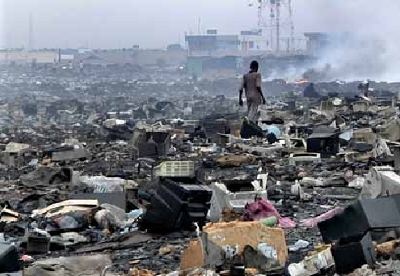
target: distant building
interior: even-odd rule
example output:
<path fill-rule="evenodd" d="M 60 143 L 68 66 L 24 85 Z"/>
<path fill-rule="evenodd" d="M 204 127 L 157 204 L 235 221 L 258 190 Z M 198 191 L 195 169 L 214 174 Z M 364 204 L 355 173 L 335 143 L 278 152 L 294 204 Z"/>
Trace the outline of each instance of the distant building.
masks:
<path fill-rule="evenodd" d="M 82 48 L 78 50 L 78 53 L 81 54 L 93 52 L 93 50 L 91 49 L 86 48 Z"/>
<path fill-rule="evenodd" d="M 240 47 L 242 52 L 246 53 L 250 51 L 265 51 L 270 50 L 270 46 L 268 45 L 266 40 L 264 36 L 263 35 L 261 30 L 256 30 L 254 31 L 242 31 L 240 34 Z"/>
<path fill-rule="evenodd" d="M 188 55 L 190 56 L 194 55 L 199 56 L 207 56 L 216 55 L 224 53 L 233 53 L 237 54 L 239 51 L 240 40 L 238 35 L 218 35 L 215 30 L 210 30 L 204 35 L 186 35 L 185 40 L 187 44 L 188 50 Z"/>
<path fill-rule="evenodd" d="M 85 66 L 98 66 L 102 65 L 107 66 L 111 65 L 122 66 L 157 66 L 161 61 L 168 66 L 178 66 L 186 62 L 186 51 L 176 51 L 154 50 L 142 50 L 126 49 L 124 50 L 98 50 L 76 55 L 74 61 L 75 65 L 79 65 L 79 62 L 83 62 Z"/>
<path fill-rule="evenodd" d="M 7 63 L 5 64 L 14 63 L 20 64 L 24 63 L 47 64 L 54 63 L 54 60 L 58 60 L 59 54 L 58 56 L 58 51 L 54 50 L 32 51 L 30 52 L 22 50 L 7 49 L 7 50 L 0 51 L 0 63 Z"/>
<path fill-rule="evenodd" d="M 200 77 L 204 71 L 212 70 L 211 71 L 231 70 L 233 74 L 238 67 L 238 61 L 241 55 L 240 50 L 240 40 L 239 35 L 219 35 L 217 30 L 208 30 L 206 34 L 198 35 L 186 35 L 185 39 L 187 44 L 188 53 L 187 54 L 187 68 L 189 75 Z"/>
<path fill-rule="evenodd" d="M 317 56 L 328 46 L 329 42 L 329 35 L 325 33 L 311 32 L 307 33 L 304 33 L 304 35 L 307 39 L 306 50 L 307 55 Z"/>
<path fill-rule="evenodd" d="M 72 49 L 59 49 L 58 53 L 59 55 L 59 57 L 57 59 L 58 63 L 67 64 L 74 61 L 75 57 L 78 53 L 78 50 Z"/>
<path fill-rule="evenodd" d="M 182 51 L 184 50 L 180 44 L 172 44 L 167 46 L 167 51 Z"/>

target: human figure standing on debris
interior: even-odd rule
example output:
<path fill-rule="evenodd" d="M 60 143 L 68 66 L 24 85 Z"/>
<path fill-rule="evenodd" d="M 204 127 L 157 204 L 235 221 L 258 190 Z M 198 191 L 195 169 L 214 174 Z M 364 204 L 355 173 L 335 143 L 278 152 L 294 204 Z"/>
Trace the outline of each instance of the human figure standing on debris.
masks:
<path fill-rule="evenodd" d="M 369 88 L 369 83 L 368 81 L 364 81 L 364 82 L 359 84 L 358 88 L 360 95 L 364 95 L 362 96 L 368 97 L 369 95 L 368 96 Z"/>
<path fill-rule="evenodd" d="M 81 75 L 83 73 L 84 65 L 82 59 L 79 63 L 79 67 L 80 73 Z"/>
<path fill-rule="evenodd" d="M 250 69 L 249 73 L 245 74 L 243 77 L 241 86 L 239 92 L 239 105 L 243 107 L 243 99 L 242 101 L 243 90 L 245 90 L 245 95 L 247 100 L 248 114 L 248 119 L 256 124 L 258 117 L 258 109 L 260 105 L 266 103 L 261 87 L 261 82 L 262 78 L 260 73 L 258 72 L 259 66 L 258 61 L 252 61 L 250 65 Z"/>

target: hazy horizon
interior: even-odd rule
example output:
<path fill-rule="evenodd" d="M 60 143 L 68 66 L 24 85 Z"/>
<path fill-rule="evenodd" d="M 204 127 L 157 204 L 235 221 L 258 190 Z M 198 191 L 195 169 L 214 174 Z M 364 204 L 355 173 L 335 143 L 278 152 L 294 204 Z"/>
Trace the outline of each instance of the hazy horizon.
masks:
<path fill-rule="evenodd" d="M 257 29 L 257 0 L 205 0 L 196 2 L 185 0 L 150 0 L 141 2 L 132 0 L 0 0 L 1 7 L 0 19 L 1 23 L 0 36 L 0 48 L 29 48 L 29 19 L 31 14 L 32 22 L 32 48 L 77 48 L 86 47 L 94 49 L 113 49 L 130 48 L 134 45 L 139 45 L 143 49 L 161 49 L 170 44 L 178 43 L 185 45 L 184 36 L 186 32 L 198 33 L 199 23 L 202 34 L 208 29 L 217 29 L 219 34 L 238 34 L 243 30 Z M 400 57 L 397 47 L 400 41 L 400 25 L 395 23 L 395 18 L 400 12 L 400 0 L 383 0 L 374 4 L 366 0 L 292 0 L 294 15 L 295 31 L 297 38 L 305 32 L 348 32 L 353 37 L 347 41 L 337 41 L 321 55 L 321 57 L 312 67 L 323 71 L 328 63 L 331 67 L 330 77 L 341 79 L 374 78 L 389 80 L 397 79 L 400 72 Z M 310 68 L 293 68 L 279 75 L 297 77 Z M 282 18 L 285 19 L 285 8 L 282 7 Z M 248 7 L 251 2 L 254 6 Z"/>
<path fill-rule="evenodd" d="M 136 44 L 144 48 L 165 48 L 168 44 L 177 43 L 184 44 L 184 36 L 185 32 L 197 33 L 200 17 L 202 33 L 207 29 L 218 29 L 219 33 L 228 34 L 237 34 L 242 30 L 256 29 L 257 23 L 257 11 L 255 7 L 249 7 L 249 3 L 255 3 L 257 0 L 206 0 L 195 2 L 184 0 L 150 0 L 141 2 L 129 0 L 24 0 L 0 0 L 2 13 L 0 14 L 1 26 L 0 46 L 9 48 L 28 47 L 29 35 L 29 14 L 32 15 L 33 22 L 32 41 L 33 48 L 78 48 L 82 47 L 97 48 L 128 48 Z M 388 20 L 388 14 L 394 14 L 400 11 L 400 4 L 394 0 L 383 0 L 385 4 L 369 5 L 366 0 L 356 0 L 349 2 L 345 0 L 293 0 L 294 19 L 297 35 L 310 31 L 340 32 L 344 31 L 357 32 L 368 31 L 372 26 L 375 31 L 377 23 L 387 25 Z M 372 23 L 368 18 L 374 19 Z"/>

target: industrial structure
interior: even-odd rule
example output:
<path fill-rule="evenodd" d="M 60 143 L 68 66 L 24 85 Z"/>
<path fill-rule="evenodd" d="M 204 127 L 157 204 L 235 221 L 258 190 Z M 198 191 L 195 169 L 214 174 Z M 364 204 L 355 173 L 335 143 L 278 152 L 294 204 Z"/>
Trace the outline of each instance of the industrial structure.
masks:
<path fill-rule="evenodd" d="M 270 50 L 278 54 L 283 50 L 290 53 L 294 52 L 296 48 L 295 41 L 295 28 L 293 18 L 293 12 L 291 0 L 257 0 L 258 18 L 257 28 L 260 34 L 265 38 L 266 44 Z M 282 44 L 286 44 L 286 48 L 282 48 Z M 253 7 L 253 4 L 249 5 Z"/>
<path fill-rule="evenodd" d="M 243 72 L 247 65 L 252 59 L 256 59 L 260 61 L 263 74 L 267 77 L 274 74 L 278 75 L 297 68 L 306 68 L 312 64 L 318 56 L 322 54 L 324 49 L 329 43 L 329 35 L 322 33 L 305 33 L 300 37 L 295 37 L 295 25 L 293 19 L 292 0 L 249 0 L 253 1 L 248 4 L 250 8 L 257 7 L 257 21 L 253 29 L 241 31 L 239 35 L 235 34 L 221 34 L 216 30 L 208 30 L 204 33 L 198 33 L 185 36 L 187 51 L 187 69 L 190 75 L 203 76 L 205 72 L 217 73 L 226 72 L 227 75 L 237 72 Z"/>
<path fill-rule="evenodd" d="M 295 37 L 295 26 L 293 18 L 292 0 L 247 0 L 252 2 L 248 3 L 249 8 L 256 8 L 257 18 L 252 27 L 235 34 L 222 34 L 216 29 L 212 29 L 202 32 L 200 26 L 196 34 L 185 34 L 185 40 L 186 44 L 184 48 L 179 44 L 172 44 L 165 50 L 143 50 L 137 45 L 127 49 L 101 51 L 89 49 L 59 49 L 45 50 L 35 49 L 34 32 L 34 19 L 32 14 L 29 15 L 29 26 L 28 47 L 20 49 L 5 49 L 0 51 L 0 63 L 13 64 L 29 63 L 33 66 L 45 64 L 51 64 L 54 68 L 58 66 L 72 68 L 84 68 L 119 65 L 129 67 L 148 65 L 161 66 L 165 65 L 185 68 L 188 75 L 197 77 L 218 76 L 231 76 L 242 72 L 246 69 L 249 62 L 253 59 L 260 60 L 263 76 L 280 75 L 297 68 L 305 68 L 314 62 L 316 57 L 321 54 L 329 42 L 329 35 L 322 33 L 305 33 L 299 38 Z"/>

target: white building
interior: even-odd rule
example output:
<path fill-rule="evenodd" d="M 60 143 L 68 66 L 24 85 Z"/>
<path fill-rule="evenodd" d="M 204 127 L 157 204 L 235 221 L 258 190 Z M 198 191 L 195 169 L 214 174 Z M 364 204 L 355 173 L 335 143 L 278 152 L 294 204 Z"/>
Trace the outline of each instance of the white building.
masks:
<path fill-rule="evenodd" d="M 240 34 L 240 41 L 241 51 L 245 53 L 247 52 L 258 51 L 266 51 L 271 50 L 271 45 L 268 45 L 268 42 L 265 34 L 263 34 L 261 30 L 255 30 L 251 31 L 242 31 Z"/>

